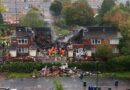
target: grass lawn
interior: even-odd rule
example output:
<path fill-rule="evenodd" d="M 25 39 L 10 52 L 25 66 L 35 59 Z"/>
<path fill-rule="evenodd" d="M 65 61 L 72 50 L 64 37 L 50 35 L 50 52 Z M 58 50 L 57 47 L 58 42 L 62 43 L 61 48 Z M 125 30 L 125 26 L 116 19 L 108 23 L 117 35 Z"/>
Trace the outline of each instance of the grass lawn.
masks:
<path fill-rule="evenodd" d="M 7 79 L 11 79 L 14 78 L 12 79 L 17 78 L 27 78 L 32 77 L 32 73 L 8 73 L 7 77 L 9 78 Z"/>
<path fill-rule="evenodd" d="M 103 74 L 103 77 L 107 77 L 120 78 L 126 78 L 130 79 L 130 71 L 128 72 L 118 72 L 106 73 Z"/>

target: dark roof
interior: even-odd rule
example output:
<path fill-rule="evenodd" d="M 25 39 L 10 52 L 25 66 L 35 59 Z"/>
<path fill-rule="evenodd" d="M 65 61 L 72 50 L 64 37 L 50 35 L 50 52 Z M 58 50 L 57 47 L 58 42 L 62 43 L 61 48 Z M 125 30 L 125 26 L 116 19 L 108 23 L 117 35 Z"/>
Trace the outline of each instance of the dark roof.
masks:
<path fill-rule="evenodd" d="M 84 37 L 89 38 L 118 38 L 118 29 L 115 27 L 86 27 L 86 29 L 84 31 Z"/>
<path fill-rule="evenodd" d="M 32 34 L 32 28 L 24 26 L 18 26 L 20 27 L 16 27 L 16 36 L 19 37 L 27 37 L 32 36 L 33 32 Z"/>

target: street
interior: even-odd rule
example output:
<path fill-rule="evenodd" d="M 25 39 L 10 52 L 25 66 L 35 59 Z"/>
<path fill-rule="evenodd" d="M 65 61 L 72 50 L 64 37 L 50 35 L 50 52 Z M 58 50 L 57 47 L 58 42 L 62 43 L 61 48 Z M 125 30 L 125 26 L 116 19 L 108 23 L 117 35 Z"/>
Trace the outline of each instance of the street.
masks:
<path fill-rule="evenodd" d="M 19 90 L 51 90 L 51 89 L 53 86 L 53 80 L 57 77 L 50 77 L 48 78 L 35 78 L 37 79 L 31 78 L 17 79 L 5 80 L 1 80 L 0 85 L 0 87 L 8 87 L 15 88 Z M 87 87 L 83 87 L 83 83 L 82 80 L 77 77 L 59 77 L 61 78 L 57 78 L 61 80 L 64 88 L 64 90 L 88 90 L 89 85 L 90 86 L 95 86 L 95 80 L 97 79 L 91 78 L 91 79 L 86 78 L 87 86 Z M 99 79 L 99 83 L 98 81 L 99 88 L 101 85 L 101 90 L 108 90 L 108 88 L 112 88 L 112 90 L 123 90 L 130 89 L 130 81 L 125 79 L 126 80 L 120 79 L 119 82 L 119 86 L 117 87 L 114 86 L 114 83 L 116 79 Z"/>

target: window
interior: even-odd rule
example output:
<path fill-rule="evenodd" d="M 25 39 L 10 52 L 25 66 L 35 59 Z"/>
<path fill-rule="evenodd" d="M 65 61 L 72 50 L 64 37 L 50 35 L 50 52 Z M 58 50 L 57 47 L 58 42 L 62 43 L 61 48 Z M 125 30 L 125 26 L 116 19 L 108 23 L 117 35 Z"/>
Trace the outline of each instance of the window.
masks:
<path fill-rule="evenodd" d="M 26 39 L 18 39 L 18 44 L 28 44 L 28 40 Z"/>
<path fill-rule="evenodd" d="M 18 48 L 18 52 L 21 53 L 28 53 L 28 48 Z"/>
<path fill-rule="evenodd" d="M 119 39 L 111 39 L 110 42 L 110 44 L 119 44 Z"/>
<path fill-rule="evenodd" d="M 99 39 L 91 39 L 91 44 L 95 45 L 96 44 L 101 44 L 101 40 Z"/>

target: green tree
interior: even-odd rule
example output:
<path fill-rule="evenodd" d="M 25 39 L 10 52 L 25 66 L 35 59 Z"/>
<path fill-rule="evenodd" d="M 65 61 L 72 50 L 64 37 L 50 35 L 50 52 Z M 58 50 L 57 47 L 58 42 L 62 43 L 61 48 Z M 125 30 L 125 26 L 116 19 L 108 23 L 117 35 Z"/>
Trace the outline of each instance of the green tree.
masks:
<path fill-rule="evenodd" d="M 99 13 L 101 16 L 105 16 L 103 15 L 110 10 L 111 10 L 112 7 L 116 5 L 115 4 L 114 0 L 104 0 L 101 6 L 101 9 L 99 9 Z"/>
<path fill-rule="evenodd" d="M 130 8 L 129 7 L 122 4 L 118 5 L 114 7 L 108 12 L 104 15 L 104 20 L 114 23 L 116 25 L 120 31 L 123 37 L 122 38 L 120 41 L 119 48 L 121 53 L 127 55 L 129 55 L 130 53 Z"/>
<path fill-rule="evenodd" d="M 97 24 L 102 25 L 107 24 L 108 25 L 109 21 L 108 23 L 103 21 L 105 20 L 103 18 L 105 13 L 112 9 L 113 6 L 115 6 L 115 4 L 114 0 L 104 0 L 102 4 L 100 10 L 99 8 L 98 14 L 96 18 L 96 20 Z"/>
<path fill-rule="evenodd" d="M 68 5 L 68 3 L 64 6 L 62 14 L 63 14 L 63 17 L 67 25 L 71 26 L 74 25 L 78 25 L 82 26 L 91 25 L 93 21 L 93 11 L 92 10 L 86 1 L 78 1 L 74 3 L 69 3 Z"/>
<path fill-rule="evenodd" d="M 43 27 L 44 25 L 44 16 L 43 15 L 37 8 L 33 7 L 32 8 L 32 9 L 28 11 L 26 15 L 22 18 L 20 20 L 20 24 L 24 26 L 37 27 Z"/>
<path fill-rule="evenodd" d="M 6 10 L 2 2 L 2 0 L 0 0 L 0 13 L 7 11 Z"/>
<path fill-rule="evenodd" d="M 3 4 L 2 5 L 2 1 L 0 0 L 0 28 L 1 28 L 5 27 L 2 25 L 4 24 L 3 19 L 2 13 L 5 12 L 5 8 Z"/>
<path fill-rule="evenodd" d="M 3 17 L 1 13 L 0 14 L 0 24 L 1 24 L 5 23 L 3 21 Z"/>
<path fill-rule="evenodd" d="M 118 5 L 114 7 L 103 16 L 105 17 L 103 17 L 105 21 L 114 23 L 119 29 L 122 28 L 122 27 L 126 22 L 130 16 L 130 12 L 129 14 L 130 10 L 128 7 L 127 7 L 121 4 L 122 5 Z"/>
<path fill-rule="evenodd" d="M 97 57 L 95 58 L 98 58 L 103 61 L 107 61 L 111 56 L 112 58 L 112 49 L 110 45 L 106 43 L 99 45 L 96 50 L 95 56 Z"/>
<path fill-rule="evenodd" d="M 120 41 L 119 48 L 121 53 L 126 55 L 130 55 L 130 18 L 129 18 L 120 29 L 121 29 L 122 36 L 123 36 Z"/>
<path fill-rule="evenodd" d="M 62 3 L 60 1 L 56 0 L 55 0 L 51 3 L 50 10 L 52 13 L 52 15 L 57 16 L 59 16 L 61 14 L 62 8 Z"/>

